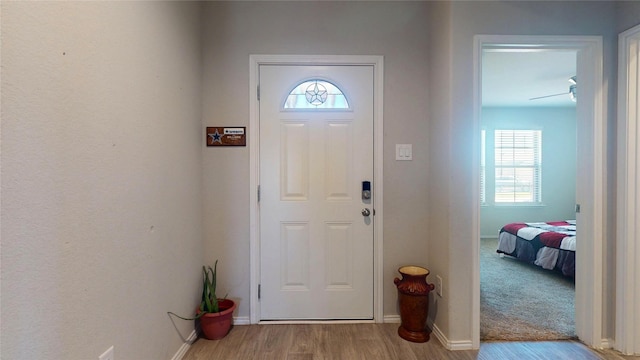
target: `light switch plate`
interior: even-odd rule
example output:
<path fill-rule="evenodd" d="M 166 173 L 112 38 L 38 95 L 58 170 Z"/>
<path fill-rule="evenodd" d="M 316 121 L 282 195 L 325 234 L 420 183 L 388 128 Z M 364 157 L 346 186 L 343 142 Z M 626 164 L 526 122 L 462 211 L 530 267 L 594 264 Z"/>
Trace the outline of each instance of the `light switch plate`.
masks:
<path fill-rule="evenodd" d="M 396 144 L 396 160 L 405 161 L 412 160 L 412 144 Z"/>

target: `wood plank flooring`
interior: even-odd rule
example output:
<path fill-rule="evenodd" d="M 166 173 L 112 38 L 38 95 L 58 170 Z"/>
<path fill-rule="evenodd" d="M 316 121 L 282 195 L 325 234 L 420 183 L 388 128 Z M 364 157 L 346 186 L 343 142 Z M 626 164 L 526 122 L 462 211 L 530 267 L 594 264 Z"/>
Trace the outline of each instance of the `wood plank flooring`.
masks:
<path fill-rule="evenodd" d="M 578 342 L 490 342 L 481 344 L 480 350 L 472 351 L 450 351 L 445 349 L 433 335 L 428 343 L 418 344 L 402 340 L 397 334 L 398 324 L 308 324 L 282 325 L 257 325 L 235 326 L 224 339 L 216 341 L 200 339 L 193 344 L 182 360 L 249 359 L 272 359 L 295 360 L 364 359 L 368 360 L 385 359 L 398 359 L 407 360 L 430 359 L 434 360 L 447 359 L 459 360 L 474 359 L 515 359 L 519 360 L 566 359 L 575 359 L 640 360 L 640 357 L 624 357 L 610 350 L 596 352 Z"/>

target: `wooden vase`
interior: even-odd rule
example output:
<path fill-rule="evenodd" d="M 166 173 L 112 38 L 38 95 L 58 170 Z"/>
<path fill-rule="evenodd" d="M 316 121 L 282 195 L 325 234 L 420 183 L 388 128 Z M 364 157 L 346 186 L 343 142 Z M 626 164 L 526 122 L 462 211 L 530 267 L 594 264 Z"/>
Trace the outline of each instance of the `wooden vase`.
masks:
<path fill-rule="evenodd" d="M 428 284 L 426 278 L 429 273 L 428 269 L 416 266 L 404 266 L 397 270 L 402 274 L 402 279 L 395 278 L 394 282 L 398 290 L 398 297 L 401 320 L 401 324 L 398 330 L 398 334 L 404 339 L 409 341 L 422 343 L 428 341 L 430 337 L 430 332 L 427 327 L 428 307 L 428 296 L 430 291 L 434 289 L 434 284 Z"/>

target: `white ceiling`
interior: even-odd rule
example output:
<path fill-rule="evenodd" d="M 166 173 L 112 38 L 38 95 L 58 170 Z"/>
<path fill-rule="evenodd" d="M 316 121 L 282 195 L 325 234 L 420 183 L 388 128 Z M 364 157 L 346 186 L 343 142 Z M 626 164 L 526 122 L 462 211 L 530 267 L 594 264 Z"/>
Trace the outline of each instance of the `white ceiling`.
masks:
<path fill-rule="evenodd" d="M 488 49 L 483 52 L 482 67 L 482 100 L 483 106 L 506 106 L 519 107 L 528 106 L 559 107 L 576 106 L 568 94 L 570 83 L 568 79 L 576 74 L 576 52 L 563 50 L 522 50 Z M 564 95 L 535 100 L 529 98 L 564 93 Z M 578 94 L 579 92 L 579 78 L 578 81 Z"/>

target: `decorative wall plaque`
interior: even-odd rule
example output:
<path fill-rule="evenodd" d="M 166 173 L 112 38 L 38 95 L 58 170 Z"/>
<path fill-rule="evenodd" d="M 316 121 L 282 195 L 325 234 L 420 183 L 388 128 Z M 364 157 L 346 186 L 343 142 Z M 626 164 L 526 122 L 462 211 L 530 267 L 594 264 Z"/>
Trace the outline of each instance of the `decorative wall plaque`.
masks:
<path fill-rule="evenodd" d="M 217 146 L 246 146 L 246 127 L 206 127 L 206 143 L 208 147 Z"/>

